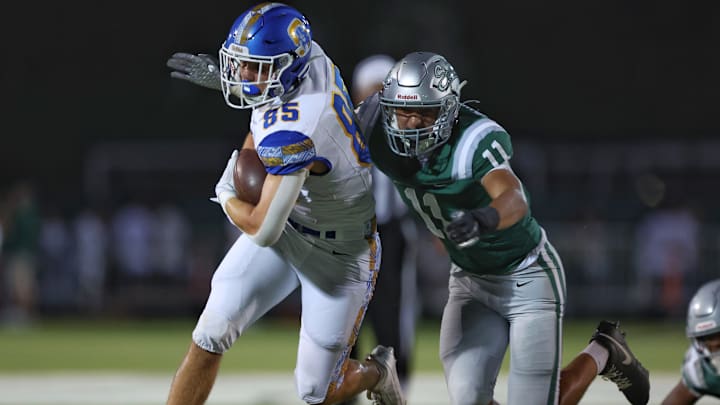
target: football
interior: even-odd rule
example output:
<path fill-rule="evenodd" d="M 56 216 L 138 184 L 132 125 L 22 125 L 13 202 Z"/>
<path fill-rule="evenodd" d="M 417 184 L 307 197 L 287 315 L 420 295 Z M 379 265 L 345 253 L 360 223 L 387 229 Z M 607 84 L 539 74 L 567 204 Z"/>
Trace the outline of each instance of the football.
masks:
<path fill-rule="evenodd" d="M 239 199 L 255 205 L 259 202 L 265 178 L 267 173 L 264 166 L 257 153 L 254 149 L 241 149 L 238 154 L 233 175 L 233 183 Z"/>

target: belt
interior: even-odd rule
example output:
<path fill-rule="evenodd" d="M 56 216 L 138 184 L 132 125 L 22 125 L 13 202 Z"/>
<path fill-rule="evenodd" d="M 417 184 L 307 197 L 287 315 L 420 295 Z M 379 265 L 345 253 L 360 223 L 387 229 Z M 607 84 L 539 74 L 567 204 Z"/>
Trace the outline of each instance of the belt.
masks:
<path fill-rule="evenodd" d="M 299 232 L 322 239 L 334 240 L 336 239 L 345 240 L 370 237 L 375 230 L 376 226 L 375 217 L 365 222 L 362 232 L 356 231 L 356 232 L 341 230 L 330 230 L 322 231 L 311 228 L 301 224 L 288 217 L 288 223 Z"/>

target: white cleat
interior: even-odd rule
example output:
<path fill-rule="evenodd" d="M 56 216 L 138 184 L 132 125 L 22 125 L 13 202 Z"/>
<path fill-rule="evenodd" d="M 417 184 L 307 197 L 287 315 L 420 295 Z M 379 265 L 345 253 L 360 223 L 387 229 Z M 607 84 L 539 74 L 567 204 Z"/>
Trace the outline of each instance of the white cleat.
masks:
<path fill-rule="evenodd" d="M 371 389 L 367 390 L 367 398 L 373 401 L 373 405 L 406 405 L 401 385 L 398 376 L 396 366 L 396 359 L 394 355 L 394 348 L 385 346 L 377 345 L 366 359 L 376 362 L 380 371 L 380 378 L 377 384 Z"/>

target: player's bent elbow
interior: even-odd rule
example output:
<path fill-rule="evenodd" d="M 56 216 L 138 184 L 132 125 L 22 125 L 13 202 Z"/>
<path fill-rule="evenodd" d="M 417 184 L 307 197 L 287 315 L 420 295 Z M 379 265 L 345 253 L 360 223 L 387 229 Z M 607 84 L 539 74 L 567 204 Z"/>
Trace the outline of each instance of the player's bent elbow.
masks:
<path fill-rule="evenodd" d="M 259 246 L 264 247 L 268 247 L 272 245 L 277 242 L 280 237 L 282 233 L 281 229 L 280 232 L 258 232 L 252 235 L 248 234 L 248 236 L 253 242 Z"/>

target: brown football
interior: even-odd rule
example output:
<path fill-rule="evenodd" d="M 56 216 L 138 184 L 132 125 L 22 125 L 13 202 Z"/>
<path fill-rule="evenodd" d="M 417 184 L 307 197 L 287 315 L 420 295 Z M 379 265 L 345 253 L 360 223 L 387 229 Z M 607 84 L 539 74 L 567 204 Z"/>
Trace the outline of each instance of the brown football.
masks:
<path fill-rule="evenodd" d="M 265 178 L 267 173 L 264 165 L 254 149 L 241 149 L 238 154 L 233 177 L 234 186 L 239 199 L 255 205 L 259 202 Z"/>

